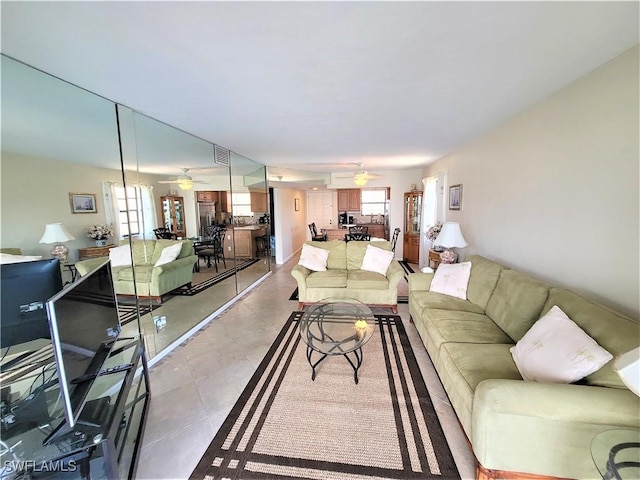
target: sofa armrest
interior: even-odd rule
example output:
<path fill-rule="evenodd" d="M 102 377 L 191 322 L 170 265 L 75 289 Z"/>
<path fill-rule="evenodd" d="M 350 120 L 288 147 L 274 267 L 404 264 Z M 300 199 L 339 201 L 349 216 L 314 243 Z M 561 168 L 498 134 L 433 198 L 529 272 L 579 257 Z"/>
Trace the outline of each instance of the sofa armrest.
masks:
<path fill-rule="evenodd" d="M 408 275 L 409 292 L 416 291 L 429 291 L 431 282 L 433 278 L 434 273 L 422 273 L 416 272 Z"/>
<path fill-rule="evenodd" d="M 559 477 L 582 478 L 596 478 L 597 472 L 590 457 L 590 445 L 593 437 L 602 431 L 614 428 L 638 428 L 640 424 L 638 413 L 640 409 L 640 399 L 630 391 L 625 389 L 579 385 L 554 384 L 516 380 L 493 379 L 483 381 L 477 387 L 473 398 L 471 437 L 474 452 L 480 464 L 489 469 L 528 472 Z"/>
<path fill-rule="evenodd" d="M 398 261 L 394 259 L 390 264 L 387 270 L 386 275 L 387 279 L 389 282 L 389 288 L 392 290 L 396 289 L 399 283 L 404 277 L 404 271 L 402 267 Z"/>
<path fill-rule="evenodd" d="M 298 264 L 293 267 L 291 271 L 291 275 L 295 278 L 298 284 L 305 284 L 306 277 L 311 274 L 311 270 Z"/>
<path fill-rule="evenodd" d="M 79 275 L 83 276 L 101 266 L 105 261 L 109 260 L 109 257 L 98 257 L 96 258 L 92 258 L 80 261 L 75 263 L 75 267 Z"/>

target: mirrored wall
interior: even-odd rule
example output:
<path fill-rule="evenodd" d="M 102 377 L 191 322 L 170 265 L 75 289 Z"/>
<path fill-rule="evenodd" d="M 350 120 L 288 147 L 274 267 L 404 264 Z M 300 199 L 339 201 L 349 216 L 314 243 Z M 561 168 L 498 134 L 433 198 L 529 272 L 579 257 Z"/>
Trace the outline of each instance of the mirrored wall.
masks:
<path fill-rule="evenodd" d="M 92 260 L 106 257 L 111 249 L 122 246 L 131 252 L 132 268 L 114 267 L 114 279 L 124 330 L 143 332 L 149 358 L 157 355 L 270 271 L 271 235 L 269 228 L 269 203 L 264 166 L 249 159 L 3 56 L 2 61 L 2 81 L 1 248 L 19 248 L 23 254 L 51 258 L 52 245 L 39 243 L 47 223 L 61 223 L 74 238 L 63 242 L 69 249 L 68 263 L 61 268 L 64 282 L 73 282 L 74 275 L 91 267 Z M 107 225 L 112 231 L 104 246 L 87 235 L 93 225 Z M 178 242 L 183 242 L 176 257 L 166 262 L 164 251 Z M 84 200 L 94 204 L 83 210 L 79 202 Z"/>

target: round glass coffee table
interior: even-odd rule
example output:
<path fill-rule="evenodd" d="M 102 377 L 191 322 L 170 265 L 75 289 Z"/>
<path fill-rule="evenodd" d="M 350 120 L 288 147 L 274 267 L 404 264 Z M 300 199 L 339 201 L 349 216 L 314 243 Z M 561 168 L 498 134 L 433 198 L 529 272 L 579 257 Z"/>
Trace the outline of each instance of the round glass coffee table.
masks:
<path fill-rule="evenodd" d="M 319 303 L 308 305 L 305 310 L 300 322 L 300 334 L 307 346 L 307 358 L 312 369 L 312 381 L 316 376 L 316 367 L 329 356 L 341 355 L 345 357 L 354 370 L 354 381 L 358 384 L 358 372 L 363 360 L 362 348 L 373 335 L 375 326 L 375 318 L 370 308 L 356 300 L 346 299 L 327 299 Z M 312 359 L 315 353 L 321 357 L 316 362 Z"/>
<path fill-rule="evenodd" d="M 640 478 L 640 430 L 634 429 L 624 429 L 620 428 L 603 431 L 594 437 L 591 444 L 591 452 L 593 460 L 604 480 L 621 479 L 636 479 Z"/>

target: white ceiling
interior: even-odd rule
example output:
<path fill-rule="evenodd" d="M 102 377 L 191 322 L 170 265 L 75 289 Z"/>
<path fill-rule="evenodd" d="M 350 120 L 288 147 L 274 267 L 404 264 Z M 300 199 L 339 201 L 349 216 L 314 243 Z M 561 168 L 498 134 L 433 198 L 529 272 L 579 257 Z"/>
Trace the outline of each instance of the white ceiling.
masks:
<path fill-rule="evenodd" d="M 638 43 L 639 39 L 639 2 L 121 2 L 2 2 L 2 53 L 207 140 L 234 150 L 266 165 L 324 171 L 355 168 L 351 162 L 363 162 L 368 170 L 415 168 L 455 150 Z"/>

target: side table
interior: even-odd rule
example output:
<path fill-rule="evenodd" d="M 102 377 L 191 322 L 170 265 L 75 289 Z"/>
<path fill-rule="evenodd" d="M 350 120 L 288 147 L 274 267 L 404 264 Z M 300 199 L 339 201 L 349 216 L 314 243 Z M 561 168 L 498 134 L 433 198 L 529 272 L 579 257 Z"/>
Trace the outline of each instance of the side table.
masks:
<path fill-rule="evenodd" d="M 441 262 L 441 256 L 440 256 L 442 252 L 439 252 L 433 249 L 429 249 L 428 260 L 428 264 L 430 268 L 436 269 Z"/>
<path fill-rule="evenodd" d="M 603 431 L 594 437 L 591 444 L 591 453 L 593 461 L 599 472 L 602 476 L 603 480 L 622 479 L 636 479 L 640 478 L 640 430 L 632 429 L 624 429 L 620 428 Z"/>
<path fill-rule="evenodd" d="M 101 247 L 87 247 L 78 249 L 78 256 L 80 260 L 91 258 L 104 257 L 109 255 L 109 250 L 116 246 L 113 244 L 109 244 Z"/>
<path fill-rule="evenodd" d="M 65 282 L 65 285 L 76 282 L 77 276 L 77 270 L 74 263 L 69 262 L 65 262 L 60 264 L 62 268 L 67 270 L 70 272 L 71 276 L 71 281 L 69 282 Z"/>

